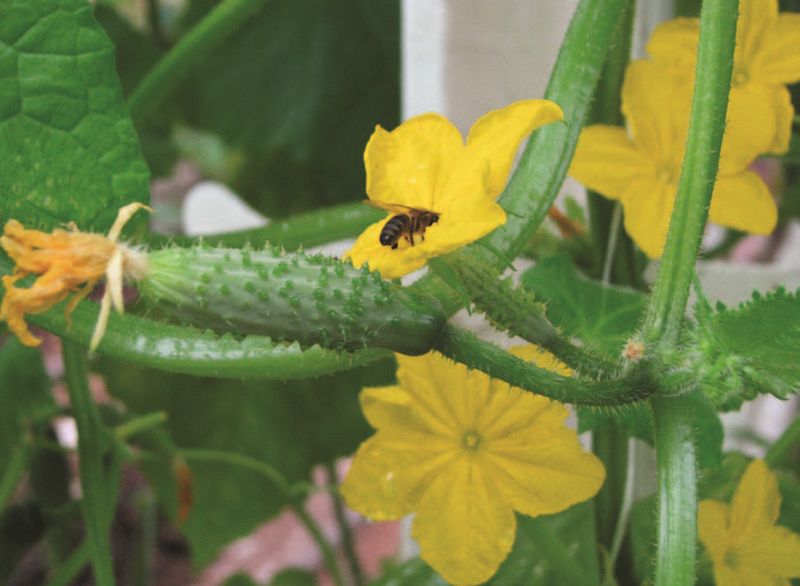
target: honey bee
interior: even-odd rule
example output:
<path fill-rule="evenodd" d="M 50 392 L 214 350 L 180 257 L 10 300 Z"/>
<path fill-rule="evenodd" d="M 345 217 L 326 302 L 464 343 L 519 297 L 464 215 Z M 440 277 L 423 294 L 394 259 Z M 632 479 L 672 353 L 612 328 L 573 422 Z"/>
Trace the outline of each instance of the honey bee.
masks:
<path fill-rule="evenodd" d="M 373 200 L 365 200 L 364 204 L 396 214 L 386 222 L 380 233 L 379 240 L 382 245 L 389 246 L 393 249 L 398 248 L 398 242 L 401 237 L 405 238 L 411 246 L 415 246 L 414 235 L 418 234 L 423 242 L 425 230 L 430 226 L 438 222 L 440 214 L 429 210 L 419 209 L 397 204 Z"/>

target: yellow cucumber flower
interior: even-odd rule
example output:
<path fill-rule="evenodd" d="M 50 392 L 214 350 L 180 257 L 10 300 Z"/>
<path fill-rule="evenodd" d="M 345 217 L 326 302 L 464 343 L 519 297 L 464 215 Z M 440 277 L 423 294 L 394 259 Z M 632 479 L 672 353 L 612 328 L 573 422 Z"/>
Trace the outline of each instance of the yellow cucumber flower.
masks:
<path fill-rule="evenodd" d="M 517 532 L 514 511 L 533 516 L 560 512 L 597 494 L 606 474 L 598 458 L 582 450 L 575 431 L 563 425 L 568 412 L 564 405 L 514 387 L 431 352 L 423 357 L 398 356 L 397 386 L 363 389 L 360 398 L 363 412 L 377 433 L 362 444 L 340 489 L 349 506 L 374 520 L 391 520 L 415 513 L 412 534 L 419 544 L 422 558 L 452 584 L 478 584 L 490 578 L 511 550 Z M 514 352 L 546 368 L 569 375 L 569 370 L 550 354 L 528 345 Z"/>
<path fill-rule="evenodd" d="M 133 203 L 121 208 L 108 236 L 80 232 L 74 226 L 69 230 L 57 229 L 49 233 L 24 228 L 18 221 L 12 219 L 6 223 L 0 245 L 15 263 L 14 274 L 1 277 L 5 291 L 0 308 L 0 321 L 6 321 L 10 330 L 27 346 L 37 346 L 42 342 L 30 332 L 25 321 L 25 315 L 43 313 L 66 298 L 71 293 L 75 294 L 65 308 L 67 318 L 81 300 L 91 292 L 102 276 L 106 275 L 107 285 L 101 304 L 101 310 L 90 346 L 93 351 L 104 333 L 112 304 L 120 312 L 123 308 L 122 286 L 124 275 L 139 276 L 145 269 L 143 256 L 117 242 L 121 230 L 137 210 L 151 208 L 139 203 Z M 33 284 L 26 288 L 16 287 L 15 283 L 31 274 L 38 275 Z"/>
<path fill-rule="evenodd" d="M 740 481 L 730 505 L 716 500 L 704 500 L 699 503 L 698 523 L 699 537 L 712 559 L 716 586 L 790 586 L 790 578 L 800 577 L 800 536 L 787 528 L 775 525 L 779 515 L 781 498 L 776 477 L 762 460 L 755 460 L 750 463 Z"/>
<path fill-rule="evenodd" d="M 794 111 L 787 85 L 800 81 L 800 13 L 778 13 L 778 0 L 741 0 L 739 4 L 740 15 L 737 26 L 729 116 L 736 110 L 743 115 L 735 117 L 735 123 L 748 125 L 750 134 L 757 140 L 767 139 L 764 152 L 784 153 L 788 150 Z M 696 50 L 699 37 L 699 18 L 679 18 L 660 25 L 652 34 L 647 49 L 654 61 L 669 68 L 673 74 L 692 79 L 695 71 Z"/>
<path fill-rule="evenodd" d="M 659 258 L 662 254 L 676 194 L 687 134 L 691 99 L 691 85 L 665 74 L 664 69 L 650 61 L 632 61 L 626 72 L 622 93 L 622 107 L 629 130 L 617 126 L 593 125 L 585 128 L 580 136 L 569 173 L 587 187 L 609 198 L 619 200 L 624 208 L 624 223 L 626 230 L 639 247 L 651 258 Z M 759 176 L 748 168 L 754 159 L 764 151 L 764 140 L 751 137 L 749 124 L 741 123 L 746 113 L 729 109 L 728 124 L 723 142 L 718 175 L 714 188 L 709 214 L 710 220 L 725 226 L 757 234 L 769 234 L 777 223 L 777 207 L 766 185 Z"/>
<path fill-rule="evenodd" d="M 446 253 L 478 239 L 506 222 L 505 212 L 495 201 L 505 185 L 518 147 L 523 138 L 540 126 L 563 119 L 563 112 L 557 104 L 547 100 L 525 100 L 486 114 L 472 126 L 465 145 L 458 129 L 441 115 L 430 113 L 411 118 L 389 133 L 378 125 L 367 144 L 364 155 L 367 179 L 366 190 L 370 202 L 389 211 L 386 218 L 368 227 L 359 237 L 347 255 L 357 267 L 367 263 L 370 269 L 379 271 L 384 278 L 396 278 L 422 268 L 427 259 Z M 432 212 L 436 223 L 424 223 L 420 230 L 397 231 L 389 244 L 381 244 L 381 233 L 392 216 L 407 212 L 413 214 L 417 210 Z"/>

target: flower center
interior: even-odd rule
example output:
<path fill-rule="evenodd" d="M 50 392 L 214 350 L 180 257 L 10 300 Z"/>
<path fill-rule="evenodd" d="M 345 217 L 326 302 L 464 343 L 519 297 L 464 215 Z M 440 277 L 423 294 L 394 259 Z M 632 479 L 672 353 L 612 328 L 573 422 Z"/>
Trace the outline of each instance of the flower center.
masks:
<path fill-rule="evenodd" d="M 739 86 L 746 84 L 749 80 L 749 73 L 746 69 L 739 67 L 735 67 L 732 76 L 732 84 L 734 87 Z"/>
<path fill-rule="evenodd" d="M 462 437 L 462 445 L 465 449 L 469 451 L 476 452 L 478 449 L 482 441 L 481 435 L 477 432 L 473 430 L 468 430 Z"/>

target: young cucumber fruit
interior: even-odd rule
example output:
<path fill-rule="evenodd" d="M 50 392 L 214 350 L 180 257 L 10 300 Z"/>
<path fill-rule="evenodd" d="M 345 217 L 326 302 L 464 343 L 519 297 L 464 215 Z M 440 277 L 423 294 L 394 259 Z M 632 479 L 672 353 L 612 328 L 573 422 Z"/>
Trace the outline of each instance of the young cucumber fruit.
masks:
<path fill-rule="evenodd" d="M 419 299 L 407 290 L 381 279 L 378 274 L 329 257 L 268 250 L 200 248 L 168 248 L 148 253 L 149 270 L 138 286 L 141 296 L 160 313 L 201 327 L 244 334 L 266 335 L 279 340 L 299 341 L 303 346 L 316 344 L 328 348 L 350 351 L 367 347 L 384 347 L 409 355 L 419 355 L 429 351 L 438 338 L 446 318 L 435 300 Z"/>

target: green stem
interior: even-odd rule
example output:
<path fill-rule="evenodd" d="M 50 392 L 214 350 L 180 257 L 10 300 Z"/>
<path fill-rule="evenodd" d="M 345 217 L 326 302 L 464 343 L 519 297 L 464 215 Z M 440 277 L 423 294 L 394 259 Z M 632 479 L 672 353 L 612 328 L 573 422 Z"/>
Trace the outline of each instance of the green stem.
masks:
<path fill-rule="evenodd" d="M 292 250 L 304 247 L 312 247 L 347 238 L 355 237 L 370 225 L 385 217 L 385 212 L 371 208 L 358 202 L 332 206 L 273 221 L 265 227 L 198 238 L 182 236 L 169 236 L 154 234 L 147 235 L 146 240 L 149 248 L 159 248 L 171 244 L 187 247 L 196 244 L 201 241 L 209 245 L 241 248 L 248 244 L 256 249 L 268 244 Z"/>
<path fill-rule="evenodd" d="M 600 357 L 573 344 L 554 327 L 545 315 L 545 304 L 536 300 L 533 294 L 522 287 L 515 285 L 510 278 L 501 279 L 501 274 L 492 263 L 468 250 L 461 250 L 431 261 L 431 266 L 440 276 L 444 276 L 444 267 L 453 275 L 450 280 L 456 280 L 463 285 L 466 294 L 497 328 L 508 331 L 551 352 L 581 376 L 596 378 L 607 376 L 614 371 L 614 366 Z"/>
<path fill-rule="evenodd" d="M 290 507 L 313 539 L 320 550 L 336 586 L 344 586 L 345 583 L 333 549 L 324 536 L 318 524 L 306 511 L 302 502 L 298 502 L 296 491 L 288 482 L 280 471 L 261 461 L 251 457 L 235 453 L 218 450 L 198 449 L 183 449 L 178 452 L 188 460 L 195 461 L 221 462 L 245 468 L 262 475 L 274 484 L 285 496 Z"/>
<path fill-rule="evenodd" d="M 68 586 L 72 584 L 77 575 L 89 562 L 92 550 L 90 541 L 86 538 L 69 556 L 58 568 L 47 583 L 48 586 Z"/>
<path fill-rule="evenodd" d="M 62 350 L 67 386 L 78 433 L 79 468 L 82 491 L 81 508 L 91 549 L 91 554 L 95 583 L 101 586 L 112 586 L 114 582 L 108 527 L 103 518 L 103 513 L 107 508 L 110 498 L 103 465 L 103 447 L 106 443 L 97 410 L 89 390 L 86 348 L 62 338 Z"/>
<path fill-rule="evenodd" d="M 221 450 L 203 449 L 181 449 L 178 453 L 188 461 L 193 461 L 223 463 L 247 469 L 257 473 L 264 477 L 274 484 L 283 493 L 289 498 L 292 494 L 292 490 L 291 486 L 282 473 L 275 468 L 255 458 L 236 453 Z"/>
<path fill-rule="evenodd" d="M 658 509 L 658 530 L 655 581 L 655 586 L 689 586 L 695 583 L 697 488 L 697 467 L 692 420 L 692 404 L 685 396 L 675 397 L 656 397 L 651 400 L 654 422 L 654 432 L 658 477 L 657 489 Z"/>
<path fill-rule="evenodd" d="M 662 263 L 644 319 L 641 338 L 648 344 L 671 348 L 678 343 L 696 259 L 718 168 L 732 68 L 738 5 L 738 0 L 706 0 L 702 7 L 695 84 L 686 149 Z M 696 455 L 691 422 L 691 408 L 686 397 L 658 397 L 651 400 L 654 417 L 654 432 L 657 455 L 659 518 L 655 586 L 681 586 L 694 584 L 695 578 L 697 488 L 696 483 Z"/>
<path fill-rule="evenodd" d="M 615 35 L 631 4 L 631 0 L 581 0 L 570 23 L 544 96 L 559 104 L 565 112 L 565 124 L 550 124 L 536 131 L 528 143 L 516 169 L 499 201 L 505 209 L 513 211 L 506 224 L 488 236 L 489 245 L 513 259 L 525 246 L 546 216 L 556 197 L 565 177 L 582 127 L 588 115 L 594 90 Z"/>
<path fill-rule="evenodd" d="M 26 439 L 13 450 L 9 459 L 5 464 L 5 468 L 2 477 L 0 477 L 0 511 L 2 511 L 13 492 L 26 469 L 28 464 L 30 453 L 30 445 Z"/>
<path fill-rule="evenodd" d="M 769 467 L 775 467 L 781 465 L 798 445 L 800 445 L 800 417 L 796 417 L 777 440 L 768 449 L 764 459 Z"/>
<path fill-rule="evenodd" d="M 261 8 L 267 0 L 223 0 L 199 23 L 188 32 L 141 81 L 128 98 L 128 108 L 134 120 L 139 123 L 158 107 L 167 94 L 188 74 L 195 65 L 205 59 L 212 49 L 231 34 L 248 18 Z"/>
<path fill-rule="evenodd" d="M 435 349 L 444 355 L 473 369 L 477 369 L 491 376 L 505 381 L 514 386 L 566 403 L 589 405 L 615 405 L 633 402 L 644 398 L 651 392 L 652 386 L 648 382 L 642 371 L 631 369 L 626 379 L 599 381 L 593 381 L 559 375 L 551 371 L 540 368 L 517 357 L 495 345 L 480 339 L 470 332 L 448 325 Z"/>
<path fill-rule="evenodd" d="M 736 0 L 705 0 L 701 15 L 696 76 L 687 143 L 667 240 L 658 276 L 645 316 L 643 331 L 645 341 L 671 346 L 678 340 L 683 320 L 695 263 L 707 217 L 719 162 L 731 76 L 738 4 Z"/>
<path fill-rule="evenodd" d="M 160 411 L 158 412 L 150 413 L 133 419 L 114 428 L 114 434 L 117 439 L 122 440 L 126 440 L 152 428 L 157 427 L 167 422 L 168 417 L 166 412 Z"/>
<path fill-rule="evenodd" d="M 338 490 L 330 490 L 330 497 L 333 503 L 335 515 L 341 536 L 343 551 L 347 560 L 354 586 L 362 586 L 366 583 L 363 571 L 359 561 L 354 542 L 352 530 L 347 520 L 343 501 Z M 329 485 L 333 487 L 338 487 L 338 476 L 334 462 L 327 462 L 326 467 Z"/>
<path fill-rule="evenodd" d="M 307 512 L 302 503 L 296 503 L 292 505 L 292 510 L 306 529 L 319 548 L 330 572 L 333 581 L 336 586 L 345 586 L 345 582 L 334 551 L 324 536 L 319 526 Z"/>
<path fill-rule="evenodd" d="M 607 427 L 596 430 L 592 433 L 592 450 L 604 464 L 606 471 L 606 480 L 595 498 L 595 507 L 596 529 L 599 543 L 603 545 L 607 551 L 611 551 L 617 523 L 619 518 L 626 484 L 628 457 L 628 434 L 617 424 L 610 422 Z"/>

